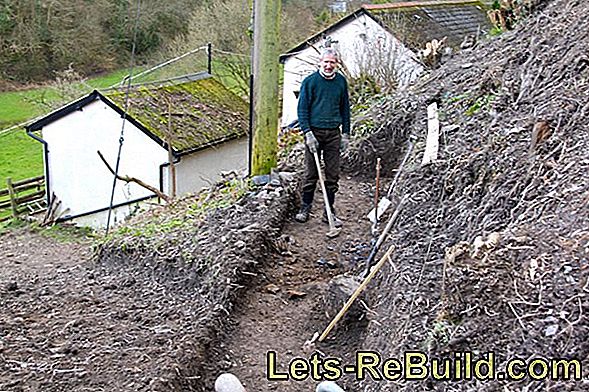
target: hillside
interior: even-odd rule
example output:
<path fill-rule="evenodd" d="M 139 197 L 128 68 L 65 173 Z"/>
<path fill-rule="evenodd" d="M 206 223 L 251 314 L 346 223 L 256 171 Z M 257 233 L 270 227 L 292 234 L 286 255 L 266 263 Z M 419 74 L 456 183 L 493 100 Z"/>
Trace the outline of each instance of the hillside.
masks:
<path fill-rule="evenodd" d="M 361 381 L 346 373 L 339 382 L 348 391 L 412 391 L 587 390 L 586 381 L 565 381 L 564 365 L 555 374 L 543 365 L 553 358 L 587 364 L 589 349 L 587 343 L 589 304 L 588 248 L 589 244 L 589 149 L 588 132 L 589 60 L 586 47 L 589 42 L 589 3 L 571 0 L 538 1 L 535 13 L 515 29 L 454 57 L 405 93 L 383 98 L 365 115 L 374 128 L 368 136 L 356 140 L 345 158 L 345 173 L 337 206 L 345 225 L 339 238 L 327 240 L 319 201 L 310 222 L 301 225 L 291 219 L 298 202 L 302 146 L 298 145 L 282 163 L 279 182 L 259 188 L 233 178 L 204 193 L 137 217 L 101 243 L 92 258 L 77 246 L 45 248 L 33 232 L 2 234 L 2 258 L 15 261 L 0 264 L 0 297 L 4 311 L 0 315 L 0 390 L 210 391 L 218 373 L 229 370 L 240 377 L 249 391 L 312 391 L 317 382 L 308 377 L 301 381 L 268 381 L 267 352 L 276 351 L 278 372 L 283 373 L 294 358 L 309 358 L 314 347 L 322 356 L 352 362 L 358 350 L 376 352 L 382 357 L 402 360 L 405 352 L 419 352 L 431 358 L 455 358 L 456 353 L 471 352 L 474 359 L 485 359 L 492 352 L 497 364 L 493 380 L 375 380 L 370 376 Z M 373 241 L 367 214 L 374 198 L 374 168 L 377 157 L 383 158 L 383 189 L 388 188 L 410 140 L 415 143 L 393 195 L 395 203 L 404 198 L 398 217 L 380 249 L 396 248 L 355 306 L 322 343 L 309 346 L 304 343 L 326 327 L 340 307 L 332 298 L 339 278 L 361 276 Z M 437 101 L 442 129 L 437 162 L 421 167 L 427 129 L 426 106 Z M 532 375 L 519 380 L 499 379 L 509 359 L 520 358 L 515 370 L 531 370 Z M 391 206 L 380 228 L 391 217 Z M 64 259 L 56 271 L 50 267 Z"/>
<path fill-rule="evenodd" d="M 589 39 L 588 4 L 577 1 L 544 1 L 534 16 L 517 29 L 454 59 L 425 80 L 406 97 L 393 100 L 375 110 L 384 125 L 381 134 L 392 128 L 425 139 L 426 120 L 424 107 L 428 102 L 439 101 L 442 125 L 455 126 L 442 131 L 439 162 L 426 168 L 419 167 L 423 146 L 419 144 L 412 158 L 412 168 L 398 186 L 399 193 L 409 196 L 410 204 L 403 208 L 390 243 L 396 246 L 395 269 L 379 275 L 371 292 L 378 316 L 365 332 L 363 347 L 376 350 L 386 357 L 401 358 L 405 351 L 422 351 L 433 357 L 449 356 L 455 352 L 494 353 L 500 371 L 508 358 L 562 358 L 586 361 L 589 351 L 586 342 L 588 301 L 587 247 L 589 239 L 588 132 L 589 60 L 586 49 Z M 472 382 L 446 384 L 449 390 L 500 390 L 502 382 Z M 582 390 L 578 384 L 555 380 L 550 383 L 554 390 Z M 367 391 L 389 390 L 386 384 L 365 382 L 360 386 Z M 537 388 L 542 384 L 527 378 L 515 388 Z M 414 390 L 416 384 L 399 384 L 393 389 Z M 430 379 L 422 387 L 433 387 Z"/>

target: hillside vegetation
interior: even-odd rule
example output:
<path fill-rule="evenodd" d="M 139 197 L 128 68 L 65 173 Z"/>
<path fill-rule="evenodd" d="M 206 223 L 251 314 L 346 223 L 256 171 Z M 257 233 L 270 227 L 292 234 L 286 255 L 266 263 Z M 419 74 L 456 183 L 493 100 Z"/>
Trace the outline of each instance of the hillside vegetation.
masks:
<path fill-rule="evenodd" d="M 588 3 L 578 1 L 536 1 L 535 14 L 514 30 L 451 60 L 400 99 L 394 98 L 372 110 L 380 128 L 362 148 L 364 162 L 374 160 L 386 147 L 385 141 L 393 135 L 414 135 L 420 141 L 410 159 L 410 169 L 397 188 L 397 196 L 408 195 L 395 230 L 387 242 L 397 248 L 393 269 L 384 270 L 377 279 L 370 297 L 377 315 L 364 333 L 364 346 L 378 351 L 385 357 L 402 358 L 405 351 L 422 351 L 431 358 L 451 357 L 455 352 L 471 352 L 480 359 L 492 352 L 503 375 L 507 360 L 539 358 L 546 363 L 555 358 L 585 362 L 589 354 L 587 342 L 589 302 L 587 246 L 589 242 L 589 148 L 588 133 L 589 59 L 585 50 L 589 41 Z M 420 168 L 427 125 L 425 106 L 438 101 L 442 126 L 438 163 Z M 527 377 L 514 386 L 501 385 L 512 381 L 461 382 L 445 384 L 446 390 L 541 390 L 547 385 L 536 378 Z M 549 368 L 551 390 L 583 390 L 582 381 L 565 381 L 565 370 Z M 387 383 L 364 381 L 359 389 L 370 391 L 389 391 Z M 419 387 L 411 383 L 399 383 L 394 390 L 415 390 L 435 385 L 428 379 Z M 571 366 L 569 376 L 582 367 Z M 543 364 L 534 369 L 541 375 Z"/>
<path fill-rule="evenodd" d="M 163 59 L 176 56 L 210 42 L 221 50 L 249 55 L 251 43 L 251 2 L 244 0 L 205 1 L 173 0 L 167 1 L 145 0 L 140 2 L 123 0 L 72 1 L 58 0 L 47 3 L 36 1 L 19 1 L 1 0 L 0 5 L 0 91 L 9 90 L 30 82 L 42 82 L 52 80 L 62 71 L 72 69 L 86 77 L 102 72 L 129 66 L 134 51 L 136 63 L 143 64 L 156 63 Z M 324 23 L 335 17 L 325 11 L 326 1 L 311 1 L 292 0 L 284 2 L 283 11 L 283 33 L 281 37 L 281 47 L 287 47 L 301 40 Z"/>

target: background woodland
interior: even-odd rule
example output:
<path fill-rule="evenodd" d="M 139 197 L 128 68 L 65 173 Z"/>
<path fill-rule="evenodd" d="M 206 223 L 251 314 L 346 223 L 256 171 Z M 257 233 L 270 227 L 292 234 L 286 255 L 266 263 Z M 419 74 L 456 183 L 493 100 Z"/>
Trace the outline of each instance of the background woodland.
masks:
<path fill-rule="evenodd" d="M 149 65 L 174 57 L 210 42 L 218 50 L 249 57 L 252 43 L 251 35 L 252 7 L 251 0 L 200 1 L 180 0 L 144 0 L 140 2 L 121 0 L 0 0 L 0 90 L 10 90 L 32 83 L 44 82 L 55 79 L 65 71 L 74 72 L 82 77 L 86 77 L 127 67 L 131 64 L 131 54 L 135 43 L 135 63 Z M 281 48 L 285 49 L 299 42 L 341 16 L 329 13 L 326 0 L 284 0 L 282 4 L 281 37 Z"/>

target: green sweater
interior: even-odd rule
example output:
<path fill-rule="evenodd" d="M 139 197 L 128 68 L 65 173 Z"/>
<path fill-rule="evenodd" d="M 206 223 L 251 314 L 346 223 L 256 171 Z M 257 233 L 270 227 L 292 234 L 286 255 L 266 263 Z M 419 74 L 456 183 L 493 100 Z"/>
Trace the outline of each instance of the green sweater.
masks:
<path fill-rule="evenodd" d="M 346 134 L 350 134 L 350 109 L 347 80 L 338 72 L 333 79 L 326 79 L 317 71 L 305 78 L 302 83 L 299 98 L 297 111 L 299 123 L 303 133 L 310 131 L 312 127 L 316 128 L 333 129 L 342 126 L 342 133 Z"/>

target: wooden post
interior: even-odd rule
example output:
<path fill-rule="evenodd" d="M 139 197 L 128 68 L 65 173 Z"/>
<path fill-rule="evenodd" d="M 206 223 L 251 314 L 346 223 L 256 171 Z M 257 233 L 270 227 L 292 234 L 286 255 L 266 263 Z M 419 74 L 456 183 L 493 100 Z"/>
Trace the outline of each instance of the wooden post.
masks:
<path fill-rule="evenodd" d="M 267 174 L 276 166 L 277 155 L 279 72 L 279 33 L 281 0 L 255 0 L 254 5 L 254 46 L 252 64 L 254 81 L 253 98 L 253 129 L 252 176 Z"/>
<path fill-rule="evenodd" d="M 207 45 L 207 70 L 208 74 L 212 75 L 212 45 L 213 44 L 209 43 Z"/>
<path fill-rule="evenodd" d="M 176 171 L 173 154 L 172 141 L 174 137 L 172 130 L 172 123 L 171 112 L 172 108 L 171 103 L 168 99 L 168 111 L 167 138 L 166 142 L 168 145 L 168 160 L 170 169 L 169 174 L 169 179 L 171 183 L 171 187 L 170 194 L 171 198 L 176 198 Z M 209 51 L 210 49 L 210 43 L 209 45 Z"/>
<path fill-rule="evenodd" d="M 18 217 L 18 212 L 16 198 L 16 193 L 15 193 L 12 181 L 10 177 L 8 177 L 7 180 L 7 187 L 10 199 L 11 210 L 13 219 L 17 219 Z"/>
<path fill-rule="evenodd" d="M 439 146 L 439 124 L 437 103 L 435 102 L 428 106 L 427 110 L 428 120 L 428 130 L 425 150 L 423 158 L 421 165 L 424 166 L 433 162 L 437 159 L 438 150 Z"/>

